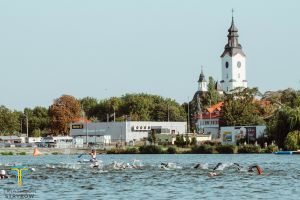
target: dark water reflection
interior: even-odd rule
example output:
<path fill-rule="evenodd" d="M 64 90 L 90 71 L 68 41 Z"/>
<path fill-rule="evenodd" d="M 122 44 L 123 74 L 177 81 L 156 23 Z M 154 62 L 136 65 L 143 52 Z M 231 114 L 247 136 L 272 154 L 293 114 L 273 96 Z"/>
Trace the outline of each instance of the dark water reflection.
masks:
<path fill-rule="evenodd" d="M 94 169 L 87 165 L 81 165 L 77 164 L 78 156 L 43 156 L 39 157 L 25 156 L 0 156 L 0 168 L 10 170 L 8 165 L 14 163 L 26 165 L 37 170 L 28 173 L 21 189 L 36 189 L 38 199 L 155 199 L 255 199 L 299 199 L 300 191 L 300 155 L 296 155 L 292 156 L 288 155 L 283 156 L 269 155 L 99 155 L 97 159 L 101 159 L 106 167 L 103 169 Z M 215 177 L 209 177 L 208 173 L 218 162 L 227 163 L 227 164 L 236 162 L 245 167 L 255 163 L 259 164 L 263 171 L 263 175 L 260 176 L 255 173 L 249 173 L 246 171 L 239 171 L 229 168 L 219 171 L 220 175 Z M 107 165 L 115 161 L 131 162 L 134 158 L 141 160 L 144 166 L 140 169 L 135 169 L 115 170 Z M 162 162 L 174 162 L 183 169 L 163 170 L 157 166 Z M 17 188 L 15 179 L 0 180 L 0 188 Z M 209 169 L 196 170 L 191 168 L 197 163 L 209 164 Z M 1 192 L 0 193 L 0 199 L 2 199 Z"/>

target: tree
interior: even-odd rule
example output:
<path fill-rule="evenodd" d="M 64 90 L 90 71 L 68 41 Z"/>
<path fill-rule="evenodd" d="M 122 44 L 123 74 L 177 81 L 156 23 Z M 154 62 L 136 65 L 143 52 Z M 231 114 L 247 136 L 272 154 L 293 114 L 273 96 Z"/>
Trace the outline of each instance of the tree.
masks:
<path fill-rule="evenodd" d="M 260 116 L 259 109 L 259 104 L 255 102 L 255 97 L 259 95 L 261 95 L 260 94 L 257 88 L 249 88 L 241 89 L 243 88 L 238 88 L 235 90 L 231 92 L 233 93 L 225 95 L 224 106 L 222 107 L 221 114 L 221 120 L 222 125 L 229 126 L 238 126 L 253 125 L 257 125 L 264 124 L 263 118 Z"/>
<path fill-rule="evenodd" d="M 64 95 L 57 99 L 56 99 L 49 109 L 49 113 L 51 122 L 51 133 L 54 135 L 65 135 L 69 133 L 69 127 L 71 122 L 75 122 L 80 116 L 80 104 L 78 100 L 77 100 L 72 96 L 66 95 Z"/>
<path fill-rule="evenodd" d="M 5 134 L 12 134 L 15 132 L 19 132 L 20 130 L 20 113 L 16 111 L 12 111 L 4 106 L 0 106 L 0 133 Z"/>
<path fill-rule="evenodd" d="M 148 140 L 151 144 L 155 144 L 157 139 L 156 136 L 156 130 L 151 130 L 153 131 L 149 134 L 148 139 Z"/>
<path fill-rule="evenodd" d="M 209 82 L 207 86 L 208 87 L 207 96 L 206 104 L 203 105 L 206 107 L 212 105 L 214 105 L 218 103 L 223 100 L 222 97 L 216 89 L 215 87 L 217 82 L 213 79 L 214 78 L 210 76 L 209 78 Z"/>
<path fill-rule="evenodd" d="M 112 97 L 112 98 L 99 101 L 97 105 L 92 108 L 89 112 L 89 117 L 96 117 L 100 121 L 107 121 L 107 117 L 108 115 L 111 122 L 113 115 L 114 111 L 116 114 L 116 120 L 119 121 L 131 120 L 132 121 L 168 121 L 168 110 L 169 112 L 169 117 L 170 121 L 186 121 L 184 108 L 175 101 L 171 99 L 165 99 L 161 97 L 156 95 L 140 94 L 127 94 L 121 97 Z"/>
<path fill-rule="evenodd" d="M 96 98 L 90 97 L 85 97 L 79 100 L 80 102 L 81 108 L 85 115 L 89 118 L 95 117 L 92 114 L 92 109 L 98 104 L 98 100 Z"/>
<path fill-rule="evenodd" d="M 35 130 L 39 130 L 42 134 L 43 130 L 45 133 L 50 127 L 50 119 L 48 111 L 48 109 L 44 107 L 40 107 L 38 106 L 33 109 L 27 108 L 24 109 L 24 114 L 22 114 L 22 133 L 25 133 L 27 124 L 26 123 L 26 116 L 28 119 L 28 126 L 29 136 L 33 136 L 34 135 L 33 131 Z"/>
<path fill-rule="evenodd" d="M 285 140 L 288 134 L 289 133 L 295 131 L 300 131 L 300 107 L 292 108 L 288 106 L 284 106 L 277 111 L 272 123 L 269 124 L 268 129 L 268 134 L 275 139 L 277 144 L 281 148 L 285 146 Z"/>

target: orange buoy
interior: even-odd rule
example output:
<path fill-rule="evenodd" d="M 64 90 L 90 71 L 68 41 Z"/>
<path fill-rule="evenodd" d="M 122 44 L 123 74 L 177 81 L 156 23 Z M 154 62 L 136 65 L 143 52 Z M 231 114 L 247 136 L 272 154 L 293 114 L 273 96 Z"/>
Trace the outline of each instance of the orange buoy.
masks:
<path fill-rule="evenodd" d="M 36 148 L 34 148 L 33 156 L 37 156 L 41 155 L 40 151 Z"/>

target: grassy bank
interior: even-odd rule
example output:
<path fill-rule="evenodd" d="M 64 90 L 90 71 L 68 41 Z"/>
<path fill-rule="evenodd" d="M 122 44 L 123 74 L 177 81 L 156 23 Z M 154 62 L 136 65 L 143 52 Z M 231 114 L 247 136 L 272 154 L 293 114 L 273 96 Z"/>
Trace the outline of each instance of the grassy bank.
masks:
<path fill-rule="evenodd" d="M 99 154 L 157 154 L 231 154 L 262 153 L 272 153 L 278 151 L 278 147 L 270 145 L 266 148 L 261 148 L 260 146 L 250 145 L 235 146 L 237 145 L 202 144 L 204 145 L 200 145 L 185 147 L 167 146 L 151 145 L 136 147 L 127 147 L 104 149 L 98 149 L 97 152 Z M 44 155 L 70 155 L 86 154 L 90 153 L 91 148 L 85 149 L 67 149 L 45 148 L 39 148 L 40 152 Z M 33 148 L 0 148 L 0 156 L 23 155 L 33 155 Z"/>
<path fill-rule="evenodd" d="M 259 146 L 251 145 L 235 146 L 237 145 L 215 145 L 217 146 L 205 144 L 203 145 L 198 145 L 190 147 L 183 148 L 179 148 L 175 146 L 170 146 L 168 147 L 156 145 L 150 145 L 138 147 L 130 147 L 118 148 L 114 148 L 109 151 L 106 152 L 109 154 L 236 154 L 259 153 L 272 153 L 279 150 L 277 146 L 268 146 L 267 148 L 263 149 Z"/>

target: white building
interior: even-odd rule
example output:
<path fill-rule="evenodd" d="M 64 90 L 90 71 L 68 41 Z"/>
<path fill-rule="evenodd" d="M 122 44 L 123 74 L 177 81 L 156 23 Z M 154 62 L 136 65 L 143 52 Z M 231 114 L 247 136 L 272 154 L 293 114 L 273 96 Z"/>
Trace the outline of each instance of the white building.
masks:
<path fill-rule="evenodd" d="M 26 143 L 34 143 L 41 142 L 42 141 L 42 137 L 29 137 L 27 138 L 26 136 Z"/>
<path fill-rule="evenodd" d="M 75 138 L 68 136 L 50 136 L 48 137 L 43 137 L 40 142 L 36 142 L 37 146 L 39 147 L 56 148 L 82 148 L 83 146 L 83 140 L 80 138 Z"/>
<path fill-rule="evenodd" d="M 222 55 L 221 54 L 222 66 L 222 80 L 221 82 L 224 93 L 228 93 L 232 90 L 238 87 L 242 87 L 246 88 L 247 86 L 246 71 L 246 56 L 243 51 L 241 46 L 238 41 L 238 30 L 235 26 L 233 16 L 232 18 L 232 22 L 230 27 L 228 30 L 229 34 L 227 35 L 228 39 L 228 43 L 226 44 L 225 49 Z"/>
<path fill-rule="evenodd" d="M 196 124 L 197 130 L 202 130 L 199 132 L 203 132 L 205 134 L 210 134 L 212 137 L 212 139 L 218 139 L 219 137 L 219 126 L 220 112 L 222 108 L 223 104 L 223 102 L 219 102 L 219 103 L 208 108 L 207 108 L 198 114 L 194 116 L 196 119 Z"/>
<path fill-rule="evenodd" d="M 154 131 L 158 134 L 162 133 L 171 134 L 182 134 L 186 133 L 187 127 L 187 122 L 164 122 L 142 121 L 127 121 L 125 122 L 109 122 L 87 123 L 72 123 L 70 126 L 70 135 L 73 137 L 79 137 L 83 139 L 84 143 L 93 143 L 97 137 L 107 136 L 111 136 L 111 142 L 128 142 L 139 141 L 148 138 L 148 134 Z"/>

